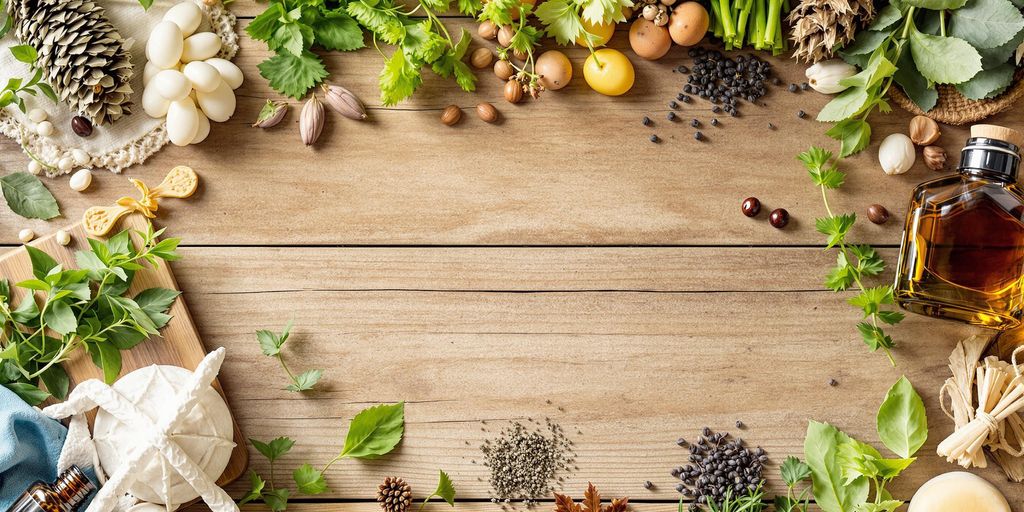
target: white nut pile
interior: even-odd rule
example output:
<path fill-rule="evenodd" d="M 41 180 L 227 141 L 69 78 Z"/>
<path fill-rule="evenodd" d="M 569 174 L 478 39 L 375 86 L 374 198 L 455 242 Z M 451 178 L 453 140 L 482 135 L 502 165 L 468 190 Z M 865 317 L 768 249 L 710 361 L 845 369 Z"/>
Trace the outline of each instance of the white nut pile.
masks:
<path fill-rule="evenodd" d="M 70 172 L 74 166 L 85 166 L 91 162 L 91 157 L 84 149 L 74 148 L 58 156 L 54 163 L 45 164 L 46 167 L 58 169 L 61 173 Z M 54 132 L 54 125 L 48 120 L 48 113 L 40 108 L 33 108 L 27 112 L 27 118 L 35 124 L 34 131 L 42 137 L 50 137 Z M 44 164 L 33 158 L 27 165 L 27 169 L 31 174 L 40 175 L 44 169 Z"/>
<path fill-rule="evenodd" d="M 167 130 L 171 143 L 180 146 L 202 142 L 209 134 L 210 122 L 225 122 L 233 115 L 236 105 L 235 90 L 243 83 L 242 71 L 228 60 L 215 57 L 221 48 L 221 39 L 213 32 L 196 32 L 204 17 L 201 9 L 190 0 L 185 0 L 168 10 L 163 19 L 152 31 L 146 47 L 147 61 L 144 71 L 143 109 L 150 116 L 156 118 L 166 117 Z"/>

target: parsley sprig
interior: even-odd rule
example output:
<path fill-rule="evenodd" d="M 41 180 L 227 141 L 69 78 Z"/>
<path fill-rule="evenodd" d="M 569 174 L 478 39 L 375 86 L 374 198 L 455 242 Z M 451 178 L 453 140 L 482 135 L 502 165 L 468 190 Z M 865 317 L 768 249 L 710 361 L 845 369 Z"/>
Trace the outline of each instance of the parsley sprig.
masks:
<path fill-rule="evenodd" d="M 284 344 L 289 340 L 293 324 L 290 320 L 281 333 L 275 333 L 269 330 L 257 330 L 256 336 L 262 352 L 266 356 L 275 358 L 290 380 L 290 384 L 284 390 L 295 392 L 311 391 L 323 376 L 323 369 L 310 369 L 298 374 L 293 373 L 286 363 L 282 351 Z"/>
<path fill-rule="evenodd" d="M 831 163 L 834 154 L 821 148 L 812 146 L 808 151 L 802 153 L 797 157 L 805 166 L 814 184 L 820 188 L 827 216 L 815 219 L 816 229 L 827 237 L 827 249 L 838 248 L 837 263 L 826 277 L 825 285 L 836 292 L 847 290 L 855 285 L 860 293 L 848 299 L 849 303 L 863 310 L 864 320 L 857 325 L 865 344 L 874 352 L 881 348 L 894 367 L 895 363 L 891 351 L 896 342 L 882 329 L 881 324 L 896 325 L 905 317 L 901 312 L 882 308 L 894 303 L 892 285 L 868 287 L 864 284 L 865 278 L 879 275 L 885 268 L 883 259 L 870 245 L 854 245 L 846 242 L 846 236 L 856 221 L 855 213 L 835 215 L 829 204 L 827 191 L 838 189 L 844 184 L 846 175 Z"/>

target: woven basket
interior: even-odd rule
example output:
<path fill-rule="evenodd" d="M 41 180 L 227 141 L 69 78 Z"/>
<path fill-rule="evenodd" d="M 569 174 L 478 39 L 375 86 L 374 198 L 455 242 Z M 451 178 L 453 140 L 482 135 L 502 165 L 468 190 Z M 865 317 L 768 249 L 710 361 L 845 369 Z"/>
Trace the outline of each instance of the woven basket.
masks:
<path fill-rule="evenodd" d="M 893 87 L 890 91 L 891 100 L 902 108 L 916 115 L 925 115 L 938 122 L 950 125 L 962 125 L 977 122 L 1009 109 L 1014 103 L 1024 96 L 1024 68 L 1017 70 L 1013 84 L 1002 94 L 992 99 L 978 100 L 970 100 L 961 95 L 953 85 L 937 85 L 938 97 L 936 105 L 929 112 L 923 112 L 899 87 Z"/>

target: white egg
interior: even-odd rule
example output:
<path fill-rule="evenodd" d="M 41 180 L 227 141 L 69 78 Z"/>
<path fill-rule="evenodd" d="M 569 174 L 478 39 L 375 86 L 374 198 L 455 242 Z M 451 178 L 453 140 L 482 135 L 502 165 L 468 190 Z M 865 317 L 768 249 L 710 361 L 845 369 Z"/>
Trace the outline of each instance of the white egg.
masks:
<path fill-rule="evenodd" d="M 92 174 L 90 169 L 80 169 L 72 175 L 69 181 L 69 185 L 71 189 L 77 192 L 83 192 L 91 185 L 92 179 Z"/>
<path fill-rule="evenodd" d="M 77 165 L 84 165 L 88 164 L 91 158 L 87 152 L 78 148 L 76 148 L 71 151 L 72 158 Z"/>
<path fill-rule="evenodd" d="M 42 164 L 35 160 L 30 160 L 27 166 L 27 170 L 33 175 L 37 175 L 41 174 L 42 170 Z"/>
<path fill-rule="evenodd" d="M 191 81 L 193 86 L 196 91 L 205 92 L 211 92 L 218 87 L 222 80 L 220 74 L 216 68 L 206 62 L 200 61 L 195 61 L 189 63 L 184 66 L 183 71 L 184 75 Z"/>
<path fill-rule="evenodd" d="M 29 110 L 27 116 L 30 121 L 37 123 L 47 120 L 48 115 L 46 111 L 42 109 L 38 108 L 34 108 Z"/>
<path fill-rule="evenodd" d="M 217 34 L 210 32 L 203 32 L 192 35 L 184 40 L 181 61 L 186 63 L 194 61 L 206 60 L 213 57 L 220 51 L 222 43 L 220 38 Z"/>
<path fill-rule="evenodd" d="M 195 137 L 198 130 L 199 121 L 198 116 L 199 114 L 194 102 L 189 98 L 183 100 L 171 102 L 167 114 L 167 130 L 170 141 L 174 144 L 180 146 L 188 145 Z"/>
<path fill-rule="evenodd" d="M 234 93 L 225 81 L 221 81 L 220 85 L 213 91 L 209 93 L 197 92 L 197 100 L 199 105 L 210 120 L 216 122 L 226 122 L 233 114 L 236 107 L 236 99 Z"/>
<path fill-rule="evenodd" d="M 43 137 L 48 137 L 53 134 L 54 130 L 53 124 L 49 121 L 42 121 L 36 125 L 36 130 L 37 134 Z"/>
<path fill-rule="evenodd" d="M 70 157 L 63 157 L 58 160 L 57 164 L 57 168 L 61 171 L 65 172 L 70 171 L 74 164 L 74 160 Z"/>
<path fill-rule="evenodd" d="M 178 25 L 170 21 L 162 21 L 155 26 L 149 36 L 146 49 L 147 59 L 161 69 L 169 69 L 177 65 L 182 56 L 184 38 Z"/>
<path fill-rule="evenodd" d="M 155 87 L 160 96 L 170 101 L 177 101 L 186 98 L 192 90 L 192 84 L 188 78 L 181 72 L 173 69 L 167 69 L 159 72 L 153 79 L 151 87 Z"/>
<path fill-rule="evenodd" d="M 225 59 L 219 58 L 212 58 L 204 61 L 217 69 L 224 80 L 233 90 L 241 86 L 243 82 L 243 74 L 239 67 L 233 63 Z"/>
<path fill-rule="evenodd" d="M 201 110 L 198 113 L 198 120 L 199 122 L 197 132 L 190 144 L 197 144 L 202 142 L 206 139 L 210 132 L 210 122 L 206 115 Z"/>
<path fill-rule="evenodd" d="M 142 106 L 146 114 L 153 118 L 161 118 L 166 116 L 170 102 L 161 96 L 155 87 L 145 87 L 142 98 Z"/>
<path fill-rule="evenodd" d="M 147 61 L 144 68 L 143 77 L 143 85 L 147 86 L 153 77 L 162 70 L 162 69 L 151 62 Z"/>
<path fill-rule="evenodd" d="M 185 0 L 170 8 L 164 15 L 163 20 L 173 22 L 178 25 L 184 37 L 188 37 L 194 33 L 202 21 L 202 11 L 195 3 L 190 0 Z"/>

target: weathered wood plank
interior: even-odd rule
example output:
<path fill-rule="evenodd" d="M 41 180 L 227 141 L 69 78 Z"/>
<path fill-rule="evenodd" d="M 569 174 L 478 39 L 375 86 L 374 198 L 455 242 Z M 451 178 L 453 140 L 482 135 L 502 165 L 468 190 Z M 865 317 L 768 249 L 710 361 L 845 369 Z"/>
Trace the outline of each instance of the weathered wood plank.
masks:
<path fill-rule="evenodd" d="M 489 497 L 478 445 L 511 420 L 551 417 L 573 434 L 580 469 L 567 476 L 566 488 L 575 491 L 594 480 L 606 494 L 663 500 L 675 499 L 669 469 L 684 462 L 685 452 L 673 444 L 677 436 L 694 437 L 702 426 L 735 431 L 734 421 L 743 420 L 742 437 L 767 449 L 775 461 L 800 452 L 807 418 L 829 421 L 861 439 L 877 444 L 873 415 L 888 386 L 904 373 L 913 381 L 928 404 L 931 435 L 918 461 L 893 491 L 905 497 L 934 474 L 955 469 L 934 456 L 934 447 L 952 428 L 939 409 L 935 392 L 947 373 L 943 363 L 954 342 L 976 329 L 912 316 L 895 330 L 899 368 L 891 368 L 881 355 L 868 353 L 853 329 L 859 315 L 838 296 L 792 276 L 789 271 L 751 273 L 750 261 L 769 261 L 818 274 L 823 258 L 818 249 L 718 249 L 710 272 L 693 262 L 710 258 L 707 249 L 394 249 L 190 249 L 175 269 L 205 341 L 229 348 L 222 378 L 244 432 L 260 440 L 288 434 L 298 440 L 294 451 L 278 466 L 280 474 L 302 462 L 325 463 L 341 448 L 348 419 L 370 403 L 407 401 L 407 436 L 396 453 L 377 461 L 342 461 L 329 474 L 330 492 L 321 498 L 370 499 L 380 478 L 399 473 L 420 490 L 434 486 L 438 467 L 450 472 L 467 500 Z M 292 318 L 297 326 L 287 353 L 291 368 L 325 367 L 324 390 L 303 397 L 280 390 L 286 382 L 275 362 L 260 355 L 252 330 L 279 327 Z M 981 472 L 1017 501 L 1024 496 L 1020 486 L 1007 484 L 992 469 Z M 254 456 L 253 468 L 264 473 L 268 465 Z M 788 291 L 794 282 L 813 286 L 804 291 Z M 655 492 L 642 490 L 644 479 L 657 484 Z M 776 490 L 780 482 L 773 470 L 770 481 Z M 657 265 L 667 261 L 663 281 Z"/>
<path fill-rule="evenodd" d="M 801 245 L 822 243 L 812 219 L 822 213 L 819 195 L 793 157 L 812 143 L 835 147 L 823 134 L 827 126 L 795 116 L 801 108 L 812 115 L 827 99 L 813 92 L 790 93 L 778 87 L 765 99 L 769 107 L 744 107 L 740 119 L 722 118 L 722 127 L 710 127 L 710 104 L 699 101 L 681 105 L 681 119 L 701 118 L 708 141 L 697 143 L 687 122 L 664 122 L 669 102 L 682 86 L 682 77 L 670 69 L 689 60 L 680 47 L 658 62 L 635 59 L 637 86 L 623 98 L 606 98 L 590 91 L 582 79 L 583 48 L 568 49 L 577 76 L 565 90 L 547 93 L 539 100 L 512 107 L 501 99 L 500 81 L 488 71 L 481 72 L 477 94 L 459 92 L 452 83 L 429 76 L 415 98 L 395 108 L 380 109 L 376 82 L 383 60 L 372 50 L 326 56 L 334 80 L 352 89 L 371 106 L 371 120 L 360 124 L 331 114 L 320 144 L 314 150 L 300 145 L 297 132 L 297 107 L 277 129 L 261 130 L 248 127 L 264 100 L 275 96 L 255 68 L 268 54 L 264 46 L 243 36 L 238 62 L 246 74 L 235 118 L 215 127 L 208 141 L 194 148 L 169 147 L 129 175 L 156 182 L 175 164 L 191 164 L 204 178 L 198 194 L 187 202 L 167 201 L 160 205 L 164 223 L 177 227 L 189 243 L 237 245 L 354 244 L 506 245 L 545 244 Z M 886 178 L 877 168 L 874 146 L 842 165 L 851 175 L 834 208 L 862 212 L 871 202 L 883 203 L 895 217 L 887 226 L 862 225 L 854 229 L 853 238 L 874 243 L 897 244 L 907 197 L 914 184 L 935 175 L 919 163 L 907 175 Z M 68 217 L 76 220 L 89 205 L 108 203 L 134 190 L 123 177 L 103 173 L 85 195 L 68 190 L 66 177 L 48 181 Z M 759 196 L 767 208 L 786 207 L 795 220 L 783 231 L 772 229 L 763 219 L 747 219 L 738 212 L 743 197 Z M 16 243 L 17 230 L 28 225 L 44 233 L 57 225 L 26 221 L 0 208 L 0 242 Z M 906 130 L 907 113 L 873 116 L 877 143 L 885 134 Z M 13 142 L 0 142 L 0 167 L 21 170 L 27 161 Z M 493 101 L 503 113 L 500 125 L 486 125 L 471 110 L 479 101 Z M 448 129 L 437 120 L 441 108 L 453 102 L 464 107 L 467 116 L 459 126 Z M 773 59 L 784 82 L 802 82 L 802 67 L 790 61 Z M 949 128 L 939 142 L 954 152 L 965 139 L 965 130 Z M 1016 126 L 1024 106 L 991 120 Z M 611 42 L 616 48 L 629 46 L 624 29 Z M 468 20 L 453 19 L 449 27 L 474 29 Z M 656 120 L 653 131 L 639 124 L 643 114 Z M 647 141 L 650 132 L 665 139 L 659 146 Z"/>

